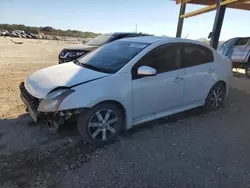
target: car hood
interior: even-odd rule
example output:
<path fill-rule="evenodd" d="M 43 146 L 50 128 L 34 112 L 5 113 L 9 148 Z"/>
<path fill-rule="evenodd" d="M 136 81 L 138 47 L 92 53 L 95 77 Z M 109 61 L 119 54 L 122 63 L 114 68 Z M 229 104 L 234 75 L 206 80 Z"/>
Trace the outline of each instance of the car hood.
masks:
<path fill-rule="evenodd" d="M 105 73 L 95 71 L 90 69 L 84 68 L 71 62 L 70 63 L 62 64 L 53 66 L 39 70 L 30 75 L 25 81 L 25 87 L 28 92 L 35 97 L 41 99 L 45 97 L 49 92 L 58 87 L 72 87 L 72 86 L 86 82 L 92 81 L 110 75 Z"/>
<path fill-rule="evenodd" d="M 91 51 L 99 47 L 100 46 L 96 46 L 82 45 L 73 45 L 75 46 L 71 46 L 63 49 L 66 50 L 78 50 Z"/>

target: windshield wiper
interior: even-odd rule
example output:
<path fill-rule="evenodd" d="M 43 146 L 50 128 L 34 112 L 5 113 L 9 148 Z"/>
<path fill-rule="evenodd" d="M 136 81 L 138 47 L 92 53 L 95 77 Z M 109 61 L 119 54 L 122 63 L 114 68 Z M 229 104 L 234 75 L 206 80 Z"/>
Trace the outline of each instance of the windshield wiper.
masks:
<path fill-rule="evenodd" d="M 80 63 L 80 65 L 86 68 L 93 69 L 94 70 L 98 70 L 99 68 L 94 66 L 90 64 L 88 64 Z"/>
<path fill-rule="evenodd" d="M 74 63 L 80 66 L 91 69 L 98 69 L 98 68 L 90 64 L 81 63 L 78 59 L 74 61 Z"/>
<path fill-rule="evenodd" d="M 73 60 L 74 63 L 81 66 L 81 64 L 77 58 L 74 62 Z"/>
<path fill-rule="evenodd" d="M 85 68 L 86 68 L 100 72 L 108 73 L 112 73 L 114 72 L 106 69 L 97 67 L 90 64 L 81 63 L 79 60 L 75 60 L 74 63 Z"/>

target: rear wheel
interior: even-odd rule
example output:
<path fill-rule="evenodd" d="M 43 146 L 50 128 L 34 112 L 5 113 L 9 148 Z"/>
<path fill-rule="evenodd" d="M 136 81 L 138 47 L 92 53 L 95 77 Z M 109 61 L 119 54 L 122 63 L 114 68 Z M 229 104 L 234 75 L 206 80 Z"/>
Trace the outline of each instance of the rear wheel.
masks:
<path fill-rule="evenodd" d="M 208 111 L 212 111 L 216 110 L 221 107 L 222 103 L 223 104 L 226 93 L 226 88 L 224 84 L 220 82 L 216 84 L 215 84 L 210 91 L 207 97 L 205 105 L 205 109 Z"/>
<path fill-rule="evenodd" d="M 118 136 L 123 127 L 124 123 L 123 116 L 122 112 L 116 106 L 112 104 L 107 104 L 103 103 L 105 104 L 100 104 L 86 111 L 83 111 L 80 115 L 77 124 L 79 133 L 83 138 L 85 140 L 89 143 L 95 146 L 102 146 L 106 144 L 110 143 L 115 140 Z"/>
<path fill-rule="evenodd" d="M 247 78 L 250 78 L 250 65 L 247 65 L 246 69 L 245 67 L 245 74 Z"/>

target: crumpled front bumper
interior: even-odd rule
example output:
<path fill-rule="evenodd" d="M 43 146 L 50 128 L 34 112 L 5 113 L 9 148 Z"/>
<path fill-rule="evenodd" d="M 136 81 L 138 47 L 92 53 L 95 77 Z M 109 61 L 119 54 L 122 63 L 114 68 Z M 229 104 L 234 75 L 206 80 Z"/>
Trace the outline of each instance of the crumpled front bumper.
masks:
<path fill-rule="evenodd" d="M 50 122 L 54 122 L 54 124 L 58 124 L 59 125 L 64 124 L 64 121 L 69 119 L 70 117 L 73 121 L 75 118 L 73 117 L 75 117 L 85 108 L 79 108 L 66 110 L 62 111 L 54 112 L 41 112 L 37 111 L 39 105 L 41 101 L 30 94 L 29 93 L 26 89 L 24 85 L 24 82 L 22 82 L 19 87 L 20 91 L 20 97 L 22 101 L 28 109 L 28 111 L 30 115 L 35 122 L 45 122 L 47 125 L 49 121 Z"/>
<path fill-rule="evenodd" d="M 44 121 L 49 120 L 53 121 L 57 120 L 57 118 L 56 114 L 52 112 L 53 113 L 48 113 L 38 112 L 37 109 L 40 103 L 40 100 L 30 94 L 29 93 L 26 89 L 24 85 L 24 82 L 21 82 L 19 86 L 20 92 L 20 97 L 22 101 L 28 109 L 28 111 L 33 120 L 36 122 Z"/>

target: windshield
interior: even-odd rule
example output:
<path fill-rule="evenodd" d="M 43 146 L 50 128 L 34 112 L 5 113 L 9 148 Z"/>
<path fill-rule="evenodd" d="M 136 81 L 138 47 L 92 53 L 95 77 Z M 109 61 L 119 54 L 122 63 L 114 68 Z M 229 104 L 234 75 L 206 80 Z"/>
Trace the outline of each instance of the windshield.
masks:
<path fill-rule="evenodd" d="M 101 46 L 109 41 L 109 39 L 113 36 L 105 34 L 104 35 L 100 35 L 97 37 L 93 39 L 86 43 L 86 45 L 95 46 Z"/>
<path fill-rule="evenodd" d="M 103 72 L 110 73 L 114 73 L 118 71 L 120 69 L 145 48 L 150 44 L 121 41 L 116 41 L 111 43 L 107 44 L 96 50 L 79 59 L 78 64 L 79 64 L 88 68 Z"/>

